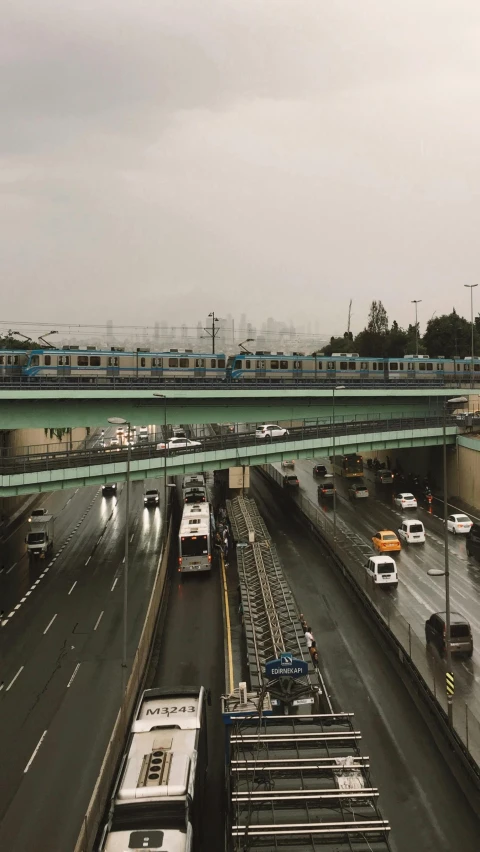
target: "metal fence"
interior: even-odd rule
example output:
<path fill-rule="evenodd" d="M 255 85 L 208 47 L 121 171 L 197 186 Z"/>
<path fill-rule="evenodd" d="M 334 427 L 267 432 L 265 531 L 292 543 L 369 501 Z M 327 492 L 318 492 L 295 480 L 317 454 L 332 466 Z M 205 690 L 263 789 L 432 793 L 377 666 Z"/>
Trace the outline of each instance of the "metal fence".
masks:
<path fill-rule="evenodd" d="M 118 447 L 86 446 L 83 440 L 70 449 L 55 445 L 24 447 L 22 454 L 10 448 L 2 448 L 0 454 L 0 474 L 8 475 L 66 468 L 75 468 L 127 461 L 128 449 L 124 444 Z M 243 432 L 237 430 L 233 433 L 204 435 L 199 441 L 199 446 L 163 450 L 157 448 L 157 441 L 164 441 L 161 433 L 155 434 L 154 439 L 147 442 L 136 442 L 131 448 L 132 460 L 142 460 L 162 457 L 187 456 L 194 461 L 196 454 L 209 451 L 230 449 L 247 450 L 251 447 L 264 447 L 270 443 L 264 438 L 257 437 L 255 431 Z M 400 417 L 382 414 L 357 416 L 349 414 L 335 419 L 335 437 L 337 441 L 343 437 L 374 433 L 440 429 L 443 425 L 443 417 L 434 414 L 421 417 Z M 332 417 L 303 421 L 289 429 L 289 434 L 273 441 L 278 447 L 278 452 L 287 455 L 293 451 L 288 447 L 298 441 L 333 438 Z M 447 427 L 459 427 L 455 417 L 447 417 Z"/>
<path fill-rule="evenodd" d="M 369 599 L 371 604 L 405 651 L 443 711 L 447 712 L 445 677 L 445 671 L 440 671 L 436 668 L 434 659 L 427 650 L 424 636 L 420 636 L 390 600 L 370 583 L 364 567 L 367 555 L 373 551 L 337 517 L 336 543 L 335 550 L 346 570 Z M 457 698 L 453 702 L 453 712 L 454 729 L 476 764 L 480 767 L 480 721 L 466 703 Z M 333 517 L 326 513 L 307 497 L 299 493 L 296 501 L 303 513 L 321 533 L 332 548 L 334 544 L 333 527 Z M 283 482 L 283 474 L 269 463 L 261 467 L 280 487 Z"/>
<path fill-rule="evenodd" d="M 202 388 L 221 390 L 230 389 L 303 389 L 321 388 L 333 389 L 341 381 L 344 388 L 361 388 L 370 389 L 391 387 L 398 388 L 440 388 L 448 386 L 460 386 L 459 382 L 428 377 L 424 379 L 408 378 L 403 379 L 391 378 L 354 378 L 341 374 L 331 378 L 287 380 L 272 378 L 225 379 L 189 378 L 168 379 L 132 377 L 124 378 L 112 376 L 58 378 L 54 377 L 0 377 L 0 389 L 28 391 L 45 390 L 82 390 L 91 391 L 165 389 L 195 390 Z M 463 385 L 469 385 L 470 381 L 464 381 Z"/>

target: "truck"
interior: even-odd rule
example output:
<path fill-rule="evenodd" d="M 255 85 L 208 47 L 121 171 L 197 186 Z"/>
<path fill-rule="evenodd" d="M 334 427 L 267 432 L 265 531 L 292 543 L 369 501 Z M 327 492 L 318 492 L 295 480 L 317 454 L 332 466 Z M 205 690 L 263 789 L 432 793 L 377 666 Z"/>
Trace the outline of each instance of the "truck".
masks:
<path fill-rule="evenodd" d="M 42 516 L 32 517 L 30 523 L 30 529 L 25 539 L 29 556 L 40 556 L 42 559 L 53 548 L 54 532 L 54 519 L 52 514 L 45 514 Z"/>

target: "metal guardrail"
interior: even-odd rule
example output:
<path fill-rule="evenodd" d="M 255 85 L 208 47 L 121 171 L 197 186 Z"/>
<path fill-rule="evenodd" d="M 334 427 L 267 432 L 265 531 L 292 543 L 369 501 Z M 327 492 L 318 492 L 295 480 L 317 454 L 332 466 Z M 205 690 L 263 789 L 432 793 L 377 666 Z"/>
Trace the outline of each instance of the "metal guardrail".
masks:
<path fill-rule="evenodd" d="M 127 462 L 128 451 L 126 447 L 115 448 L 83 447 L 69 450 L 58 449 L 58 444 L 53 451 L 30 452 L 28 447 L 26 453 L 12 455 L 10 449 L 2 448 L 0 452 L 0 476 L 68 468 L 88 467 L 116 462 Z M 443 428 L 443 417 L 435 415 L 420 417 L 394 417 L 386 418 L 378 415 L 358 420 L 351 418 L 342 422 L 335 421 L 335 437 L 337 441 L 341 437 L 379 432 L 401 432 L 426 429 Z M 249 447 L 264 447 L 267 443 L 265 439 L 257 438 L 254 431 L 206 436 L 200 440 L 200 447 L 189 447 L 177 450 L 166 450 L 167 458 L 180 456 L 195 459 L 196 455 L 212 450 L 239 449 L 248 450 Z M 285 456 L 292 452 L 289 446 L 298 441 L 313 439 L 332 438 L 332 419 L 327 418 L 314 424 L 305 421 L 289 430 L 289 435 L 273 441 L 274 445 L 280 442 L 285 446 Z M 155 440 L 147 443 L 137 443 L 131 449 L 132 460 L 139 460 L 164 458 L 165 451 L 157 449 L 158 436 Z M 447 417 L 447 427 L 458 427 L 458 422 L 452 417 Z"/>
<path fill-rule="evenodd" d="M 284 701 L 288 703 L 307 697 L 313 701 L 317 700 L 320 693 L 326 696 L 320 671 L 315 668 L 309 654 L 297 607 L 291 590 L 282 570 L 278 556 L 263 522 L 258 524 L 258 510 L 254 501 L 237 498 L 227 503 L 227 511 L 231 520 L 232 532 L 237 545 L 236 550 L 251 689 L 258 692 L 268 688 L 273 701 Z M 287 696 L 278 681 L 270 681 L 267 687 L 264 675 L 265 665 L 268 660 L 275 660 L 285 651 L 292 652 L 294 656 L 307 662 L 309 666 L 308 674 L 293 683 Z M 263 536 L 265 531 L 267 537 L 250 543 L 244 542 L 245 531 L 251 530 Z M 246 522 L 245 514 L 252 508 L 252 523 Z"/>
<path fill-rule="evenodd" d="M 352 538 L 342 526 L 338 527 L 338 516 L 337 525 L 336 554 L 355 583 L 368 599 L 381 621 L 386 625 L 402 648 L 442 711 L 446 720 L 447 707 L 444 672 L 440 675 L 433 665 L 431 657 L 426 648 L 424 636 L 420 636 L 395 606 L 370 583 L 364 567 L 366 556 L 361 547 L 352 546 Z M 480 721 L 465 702 L 455 698 L 453 706 L 453 727 L 461 743 L 475 765 L 480 777 Z M 327 542 L 333 550 L 333 519 L 322 511 L 309 498 L 300 494 L 294 499 L 300 509 Z M 280 486 L 283 479 L 282 474 L 270 464 L 261 466 L 265 473 Z"/>
<path fill-rule="evenodd" d="M 41 377 L 17 377 L 13 379 L 6 377 L 0 377 L 0 399 L 2 389 L 27 391 L 46 390 L 72 390 L 101 391 L 159 389 L 172 389 L 195 390 L 202 388 L 222 390 L 227 389 L 287 389 L 335 388 L 340 381 L 347 388 L 358 388 L 370 389 L 391 387 L 398 388 L 441 388 L 446 386 L 461 386 L 454 382 L 448 385 L 445 381 L 428 378 L 424 379 L 375 379 L 353 378 L 339 373 L 336 378 L 329 379 L 286 381 L 276 379 L 212 380 L 198 378 L 178 379 L 174 380 L 153 378 L 149 379 L 134 378 L 120 379 L 113 376 L 109 378 L 99 377 L 61 379 Z M 464 386 L 470 385 L 469 381 L 464 381 Z"/>
<path fill-rule="evenodd" d="M 232 529 L 233 537 L 236 543 L 250 543 L 254 541 L 270 541 L 271 537 L 258 511 L 255 501 L 251 499 L 243 497 L 237 497 L 232 500 L 226 500 L 226 507 Z"/>

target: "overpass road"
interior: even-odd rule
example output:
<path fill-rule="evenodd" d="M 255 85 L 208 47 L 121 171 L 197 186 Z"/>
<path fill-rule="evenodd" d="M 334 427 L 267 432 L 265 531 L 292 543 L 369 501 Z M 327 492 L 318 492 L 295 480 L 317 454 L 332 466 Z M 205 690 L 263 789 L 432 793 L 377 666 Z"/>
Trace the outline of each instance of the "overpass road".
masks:
<path fill-rule="evenodd" d="M 379 788 L 382 813 L 392 826 L 390 841 L 394 852 L 429 852 L 450 851 L 477 852 L 479 821 L 471 810 L 431 737 L 404 685 L 398 680 L 383 650 L 336 572 L 332 570 L 327 556 L 291 511 L 289 498 L 257 472 L 252 474 L 251 495 L 256 499 L 280 557 L 286 575 L 298 602 L 313 630 L 319 652 L 321 668 L 326 676 L 336 711 L 354 711 L 358 729 L 362 732 L 361 752 L 369 756 L 373 783 Z"/>
<path fill-rule="evenodd" d="M 402 544 L 402 553 L 395 555 L 399 576 L 399 584 L 397 590 L 376 588 L 368 584 L 369 593 L 386 618 L 393 618 L 397 609 L 419 638 L 418 647 L 425 647 L 425 657 L 430 671 L 435 674 L 440 692 L 444 692 L 444 664 L 435 650 L 425 645 L 425 621 L 433 613 L 445 609 L 444 578 L 430 577 L 426 572 L 431 568 L 444 568 L 444 528 L 442 519 L 443 505 L 435 500 L 432 513 L 420 505 L 418 509 L 401 512 L 393 503 L 392 487 L 375 485 L 372 472 L 366 470 L 364 478 L 369 487 L 370 497 L 364 500 L 352 501 L 348 498 L 346 481 L 337 476 L 337 515 L 340 530 L 343 526 L 356 533 L 366 546 L 371 545 L 371 538 L 377 529 L 397 530 L 403 517 L 418 517 L 425 525 L 427 542 L 423 545 Z M 452 658 L 455 681 L 454 715 L 463 724 L 466 703 L 475 716 L 480 719 L 480 564 L 467 556 L 464 537 L 450 535 L 449 541 L 451 610 L 463 614 L 471 623 L 474 636 L 474 651 L 472 659 Z M 313 461 L 301 460 L 296 463 L 295 469 L 300 481 L 300 493 L 317 504 L 317 480 L 312 476 Z M 322 504 L 323 512 L 333 515 L 332 505 Z M 314 460 L 322 462 L 331 470 L 330 460 L 318 458 Z"/>
<path fill-rule="evenodd" d="M 0 577 L 0 592 L 7 616 L 0 632 L 0 664 L 3 687 L 0 693 L 0 744 L 2 760 L 0 787 L 0 848 L 18 852 L 43 852 L 47 847 L 54 852 L 63 852 L 73 848 L 111 733 L 120 700 L 123 672 L 121 668 L 125 489 L 119 486 L 118 497 L 102 497 L 100 488 L 52 494 L 44 502 L 56 515 L 56 550 L 62 550 L 47 572 L 48 562 L 29 564 L 24 552 L 25 523 L 11 534 L 3 546 L 4 571 Z M 161 549 L 162 523 L 160 510 L 143 509 L 143 483 L 135 483 L 131 490 L 128 657 L 136 650 Z M 145 487 L 162 487 L 158 481 L 148 481 Z M 83 518 L 75 534 L 69 539 L 70 533 Z M 38 581 L 30 596 L 25 592 Z M 20 603 L 13 617 L 7 614 Z"/>

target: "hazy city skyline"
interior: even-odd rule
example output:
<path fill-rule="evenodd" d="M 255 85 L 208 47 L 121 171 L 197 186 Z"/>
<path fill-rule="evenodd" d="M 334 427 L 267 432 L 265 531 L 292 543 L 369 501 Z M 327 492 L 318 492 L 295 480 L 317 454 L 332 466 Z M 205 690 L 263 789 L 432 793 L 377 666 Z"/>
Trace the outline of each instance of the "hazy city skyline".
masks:
<path fill-rule="evenodd" d="M 86 7 L 62 6 L 53 0 L 19 0 L 4 9 L 0 39 L 6 80 L 2 104 L 2 267 L 4 286 L 3 315 L 30 320 L 86 323 L 99 316 L 143 325 L 161 314 L 172 324 L 191 323 L 213 308 L 220 314 L 276 315 L 300 325 L 320 319 L 323 333 L 340 334 L 345 329 L 349 299 L 353 299 L 352 329 L 363 329 L 371 300 L 382 299 L 390 317 L 405 327 L 414 317 L 411 299 L 422 299 L 418 316 L 423 329 L 431 315 L 456 309 L 468 317 L 469 295 L 462 285 L 477 283 L 476 226 L 479 209 L 478 110 L 480 58 L 476 35 L 480 20 L 480 7 L 471 0 L 452 5 L 444 0 L 370 0 L 361 4 L 347 0 L 321 7 L 316 0 L 268 3 L 263 0 L 211 0 L 206 6 L 187 0 L 166 4 L 145 0 L 140 6 L 120 0 L 101 0 Z"/>

